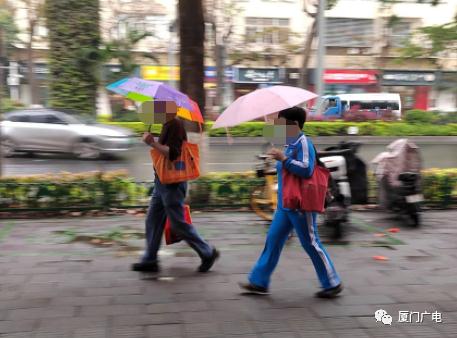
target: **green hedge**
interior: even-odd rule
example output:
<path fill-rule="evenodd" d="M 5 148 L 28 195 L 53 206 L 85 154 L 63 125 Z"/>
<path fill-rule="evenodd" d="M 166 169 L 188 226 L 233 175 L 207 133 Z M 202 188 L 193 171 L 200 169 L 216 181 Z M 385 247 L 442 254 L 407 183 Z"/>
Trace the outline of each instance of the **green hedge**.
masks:
<path fill-rule="evenodd" d="M 67 173 L 47 175 L 38 175 L 19 177 L 5 177 L 0 179 L 0 209 L 35 209 L 83 208 L 102 209 L 106 207 L 116 206 L 120 207 L 146 203 L 148 187 L 137 183 L 123 171 L 115 171 L 106 173 L 93 172 L 73 174 Z"/>
<path fill-rule="evenodd" d="M 357 126 L 359 130 L 359 135 L 366 136 L 457 136 L 457 123 L 443 125 L 433 124 L 421 124 L 402 122 L 361 122 L 355 123 L 334 121 L 336 122 L 310 122 L 305 124 L 304 129 L 305 133 L 310 136 L 345 136 L 349 127 L 353 126 Z M 264 122 L 248 122 L 229 129 L 230 135 L 236 137 L 256 137 L 263 136 L 263 132 Z M 139 134 L 147 130 L 149 127 L 140 122 L 110 122 L 106 124 L 114 125 L 130 129 Z M 213 122 L 206 122 L 205 127 L 211 137 L 221 137 L 226 136 L 225 128 L 211 129 Z M 155 133 L 160 133 L 161 125 L 153 125 L 152 130 Z"/>
<path fill-rule="evenodd" d="M 10 211 L 24 209 L 37 209 L 45 211 L 52 209 L 90 209 L 121 208 L 147 206 L 152 186 L 152 182 L 136 182 L 123 171 L 100 173 L 95 172 L 78 174 L 38 175 L 25 177 L 8 177 L 0 179 L 0 211 Z M 255 177 L 254 171 L 244 173 L 213 173 L 190 182 L 189 203 L 194 207 L 248 207 L 252 190 L 263 184 L 265 180 Z M 426 205 L 442 207 L 448 207 L 457 203 L 457 169 L 430 169 L 423 171 L 423 191 Z M 376 184 L 371 174 L 369 184 L 370 197 L 376 197 Z"/>
<path fill-rule="evenodd" d="M 457 169 L 428 169 L 423 171 L 423 190 L 425 199 L 429 204 L 446 207 L 454 203 L 457 199 Z"/>
<path fill-rule="evenodd" d="M 420 110 L 416 109 L 417 110 L 410 110 L 405 113 L 405 121 L 409 123 L 418 124 L 440 124 L 457 123 L 457 112 L 437 112 Z"/>

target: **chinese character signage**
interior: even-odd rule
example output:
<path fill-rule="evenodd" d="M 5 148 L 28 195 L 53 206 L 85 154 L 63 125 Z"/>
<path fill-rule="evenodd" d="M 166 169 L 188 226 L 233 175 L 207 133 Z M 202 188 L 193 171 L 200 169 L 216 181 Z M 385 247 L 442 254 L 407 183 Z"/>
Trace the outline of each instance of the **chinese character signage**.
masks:
<path fill-rule="evenodd" d="M 157 81 L 180 81 L 180 66 L 141 66 L 141 75 L 143 79 Z M 217 73 L 216 72 L 216 67 L 212 66 L 207 66 L 204 71 L 205 77 L 205 82 L 211 83 L 212 82 L 216 82 Z M 225 68 L 225 77 L 227 81 L 231 81 L 233 76 L 232 68 Z"/>
<path fill-rule="evenodd" d="M 435 84 L 436 76 L 434 72 L 419 72 L 397 71 L 385 71 L 382 76 L 382 84 L 385 85 L 431 85 Z"/>
<path fill-rule="evenodd" d="M 264 83 L 279 84 L 284 82 L 284 70 L 277 68 L 234 68 L 234 82 L 239 83 Z"/>
<path fill-rule="evenodd" d="M 364 84 L 368 85 L 373 84 L 377 84 L 378 81 L 377 76 L 378 72 L 374 70 L 325 70 L 324 79 L 325 83 L 330 84 Z"/>
<path fill-rule="evenodd" d="M 206 66 L 204 71 L 205 75 L 205 82 L 209 83 L 216 82 L 217 80 L 217 70 L 215 66 Z M 231 68 L 227 67 L 224 73 L 226 81 L 230 81 L 231 83 L 233 76 L 233 72 Z"/>
<path fill-rule="evenodd" d="M 162 81 L 177 81 L 180 79 L 179 68 L 178 66 L 141 66 L 141 74 L 142 78 L 147 80 Z"/>

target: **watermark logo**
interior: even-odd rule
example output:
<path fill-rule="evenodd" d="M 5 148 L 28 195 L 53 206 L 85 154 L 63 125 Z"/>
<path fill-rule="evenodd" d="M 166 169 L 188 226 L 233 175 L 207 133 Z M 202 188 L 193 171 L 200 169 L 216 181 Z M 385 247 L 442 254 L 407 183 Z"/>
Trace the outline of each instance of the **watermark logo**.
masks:
<path fill-rule="evenodd" d="M 398 323 L 423 323 L 425 318 L 429 315 L 431 320 L 437 323 L 443 323 L 442 317 L 442 313 L 437 311 L 431 312 L 425 311 L 421 312 L 417 311 L 398 311 Z M 393 317 L 387 313 L 388 312 L 382 309 L 376 310 L 374 315 L 376 322 L 380 322 L 385 325 L 392 325 Z"/>
<path fill-rule="evenodd" d="M 392 316 L 386 313 L 388 312 L 382 309 L 380 309 L 375 312 L 375 318 L 377 322 L 381 322 L 385 325 L 391 325 L 392 323 Z"/>

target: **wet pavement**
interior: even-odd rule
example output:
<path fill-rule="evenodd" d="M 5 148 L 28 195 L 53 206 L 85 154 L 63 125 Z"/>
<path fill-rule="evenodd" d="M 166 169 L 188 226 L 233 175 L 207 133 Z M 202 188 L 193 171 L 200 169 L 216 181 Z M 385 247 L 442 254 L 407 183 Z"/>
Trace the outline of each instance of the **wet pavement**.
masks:
<path fill-rule="evenodd" d="M 158 275 L 144 275 L 129 271 L 129 266 L 141 254 L 144 215 L 132 215 L 91 218 L 87 217 L 29 220 L 0 220 L 0 337 L 105 337 L 280 337 L 455 337 L 457 333 L 457 231 L 456 223 L 457 211 L 429 211 L 424 214 L 424 225 L 418 229 L 406 228 L 397 219 L 373 211 L 369 212 L 354 212 L 343 243 L 326 245 L 345 286 L 342 296 L 330 301 L 313 298 L 319 284 L 310 261 L 294 236 L 287 244 L 272 280 L 271 295 L 264 298 L 241 295 L 236 282 L 243 281 L 263 248 L 267 225 L 253 214 L 245 212 L 193 212 L 192 217 L 200 233 L 221 250 L 221 258 L 208 274 L 194 272 L 199 264 L 198 256 L 182 243 L 163 247 L 160 253 L 163 271 Z M 381 309 L 393 317 L 389 326 L 386 317 L 377 323 L 374 312 Z M 399 322 L 400 311 L 413 312 L 411 322 Z M 422 322 L 418 322 L 416 312 L 423 316 Z"/>

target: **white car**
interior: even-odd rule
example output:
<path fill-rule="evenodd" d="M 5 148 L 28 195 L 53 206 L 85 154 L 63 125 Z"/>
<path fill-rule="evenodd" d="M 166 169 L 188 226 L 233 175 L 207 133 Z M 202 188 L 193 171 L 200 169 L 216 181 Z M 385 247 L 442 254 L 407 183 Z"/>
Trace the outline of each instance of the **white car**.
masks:
<path fill-rule="evenodd" d="M 134 135 L 130 130 L 108 125 L 86 123 L 83 118 L 52 109 L 24 109 L 6 113 L 2 119 L 0 136 L 3 156 L 10 156 L 19 151 L 32 153 L 37 152 L 54 152 L 71 153 L 82 159 L 95 159 L 107 154 L 111 155 L 129 150 L 135 142 Z"/>

